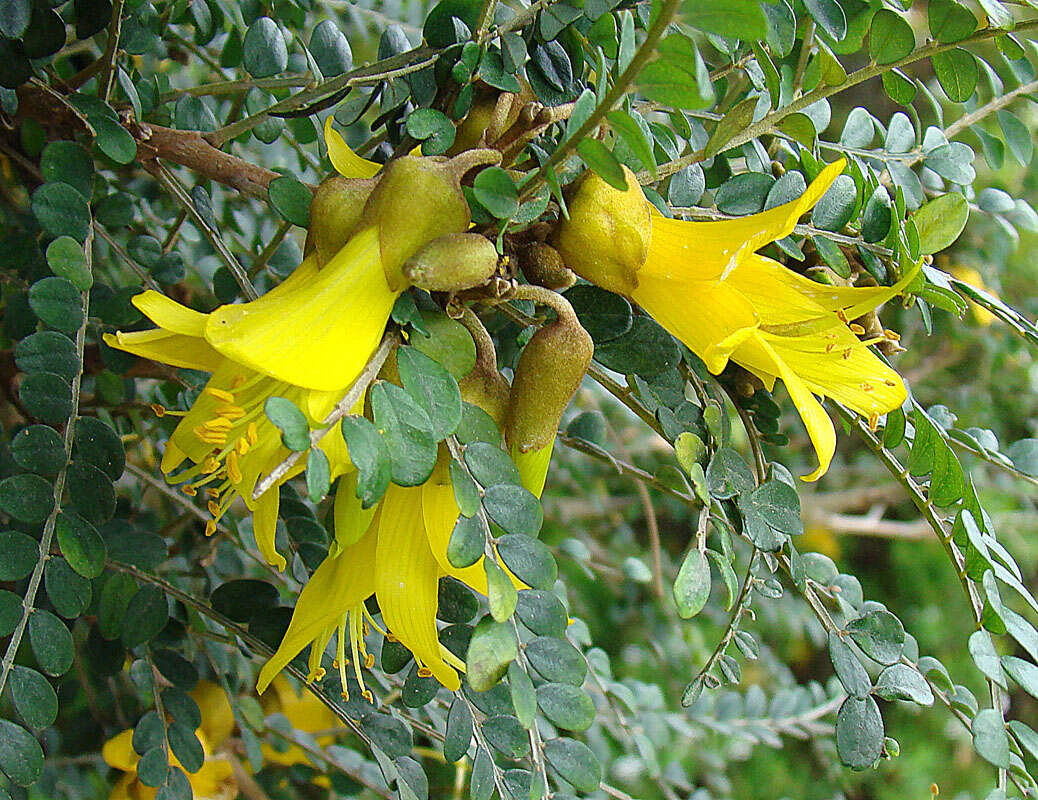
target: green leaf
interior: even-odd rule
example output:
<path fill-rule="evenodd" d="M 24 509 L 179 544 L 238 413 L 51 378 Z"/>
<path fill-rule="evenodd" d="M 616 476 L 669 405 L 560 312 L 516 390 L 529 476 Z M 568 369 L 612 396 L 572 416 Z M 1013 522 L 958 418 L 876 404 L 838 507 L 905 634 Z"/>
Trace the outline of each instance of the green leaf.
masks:
<path fill-rule="evenodd" d="M 68 236 L 80 242 L 85 241 L 90 225 L 90 210 L 86 199 L 74 186 L 61 182 L 47 182 L 36 189 L 32 196 L 31 204 L 33 213 L 45 231 L 56 237 Z"/>
<path fill-rule="evenodd" d="M 911 53 L 915 46 L 915 37 L 912 27 L 903 15 L 886 8 L 878 10 L 872 20 L 869 37 L 869 54 L 877 64 L 888 64 L 898 61 Z"/>
<path fill-rule="evenodd" d="M 62 182 L 75 188 L 85 199 L 92 195 L 95 171 L 93 160 L 88 150 L 74 141 L 51 141 L 43 150 L 40 160 L 40 171 L 45 182 Z"/>
<path fill-rule="evenodd" d="M 268 184 L 268 197 L 273 208 L 283 219 L 295 225 L 306 228 L 310 226 L 310 207 L 313 196 L 311 189 L 300 181 L 290 176 L 282 176 L 274 179 Z"/>
<path fill-rule="evenodd" d="M 103 472 L 113 481 L 120 479 L 125 467 L 125 453 L 122 442 L 115 430 L 100 419 L 92 417 L 82 417 L 77 420 L 74 439 L 74 456 L 77 461 L 91 464 Z"/>
<path fill-rule="evenodd" d="M 537 696 L 532 682 L 528 673 L 514 660 L 508 667 L 508 681 L 512 704 L 517 718 L 521 725 L 528 730 L 533 726 L 536 717 L 537 705 Z"/>
<path fill-rule="evenodd" d="M 630 304 L 625 298 L 589 284 L 581 284 L 568 289 L 563 295 L 570 302 L 578 316 L 580 323 L 597 344 L 617 339 L 631 329 L 633 322 L 633 313 Z"/>
<path fill-rule="evenodd" d="M 1004 110 L 999 110 L 996 116 L 1004 137 L 1006 145 L 1013 156 L 1022 166 L 1027 166 L 1031 161 L 1033 154 L 1033 143 L 1029 129 L 1014 113 Z"/>
<path fill-rule="evenodd" d="M 351 460 L 358 472 L 356 495 L 361 501 L 364 509 L 370 508 L 382 498 L 390 482 L 392 468 L 389 448 L 372 423 L 363 417 L 349 416 L 343 418 L 340 424 L 342 434 L 346 442 Z"/>
<path fill-rule="evenodd" d="M 421 108 L 415 110 L 407 117 L 406 130 L 414 139 L 423 142 L 422 151 L 424 155 L 439 155 L 445 153 L 454 144 L 456 133 L 455 127 L 449 118 L 441 111 L 429 108 Z"/>
<path fill-rule="evenodd" d="M 27 787 L 35 783 L 42 773 L 44 758 L 43 750 L 37 741 L 23 728 L 8 720 L 0 719 L 0 769 L 17 786 Z"/>
<path fill-rule="evenodd" d="M 322 74 L 326 78 L 335 77 L 349 71 L 353 64 L 352 50 L 346 36 L 331 19 L 324 19 L 313 30 L 309 43 L 309 49 Z"/>
<path fill-rule="evenodd" d="M 848 224 L 854 216 L 856 206 L 857 190 L 853 178 L 848 175 L 839 175 L 816 205 L 812 213 L 811 219 L 812 223 L 821 230 L 830 231 L 838 231 Z"/>
<path fill-rule="evenodd" d="M 37 540 L 23 533 L 16 531 L 2 531 L 0 535 L 0 553 L 4 554 L 0 562 L 0 581 L 17 581 L 27 576 L 34 568 L 40 556 L 39 547 Z"/>
<path fill-rule="evenodd" d="M 755 481 L 752 471 L 740 454 L 732 448 L 721 448 L 715 453 L 706 471 L 706 477 L 710 495 L 719 499 L 728 499 L 740 493 L 752 490 L 755 485 Z"/>
<path fill-rule="evenodd" d="M 507 534 L 499 539 L 497 543 L 498 554 L 511 573 L 530 588 L 550 589 L 554 584 L 558 576 L 558 570 L 555 560 L 550 551 L 542 542 L 529 536 L 514 534 Z"/>
<path fill-rule="evenodd" d="M 953 102 L 962 103 L 966 101 L 974 94 L 979 78 L 979 68 L 973 54 L 961 48 L 957 48 L 939 53 L 933 56 L 931 60 L 937 78 L 948 99 Z"/>
<path fill-rule="evenodd" d="M 74 619 L 82 613 L 91 601 L 93 594 L 90 581 L 76 573 L 62 557 L 53 557 L 47 563 L 43 577 L 48 598 L 57 613 L 67 619 Z"/>
<path fill-rule="evenodd" d="M 63 236 L 52 241 L 48 246 L 46 253 L 48 264 L 56 276 L 68 280 L 80 291 L 86 291 L 93 285 L 92 275 L 81 244 L 71 237 Z"/>
<path fill-rule="evenodd" d="M 499 219 L 507 219 L 514 215 L 518 209 L 519 193 L 514 181 L 510 175 L 503 169 L 499 167 L 490 167 L 481 171 L 476 177 L 473 183 L 473 192 L 476 199 L 481 205 L 495 217 Z"/>
<path fill-rule="evenodd" d="M 421 311 L 422 324 L 429 333 L 428 337 L 417 335 L 411 337 L 409 345 L 434 360 L 442 366 L 458 381 L 467 376 L 475 364 L 476 355 L 475 346 L 471 336 L 465 327 L 457 321 L 439 312 Z"/>
<path fill-rule="evenodd" d="M 308 452 L 306 471 L 306 480 L 308 495 L 312 502 L 319 503 L 328 493 L 331 481 L 329 459 L 320 447 L 314 447 Z"/>
<path fill-rule="evenodd" d="M 278 605 L 279 599 L 277 588 L 268 582 L 256 579 L 239 579 L 226 582 L 217 587 L 210 596 L 210 602 L 214 609 L 237 623 L 246 623 L 254 615 L 262 611 L 272 609 Z"/>
<path fill-rule="evenodd" d="M 288 65 L 288 50 L 282 33 L 276 22 L 268 17 L 264 16 L 257 19 L 249 28 L 243 40 L 243 56 L 245 69 L 255 78 L 265 78 L 285 71 Z"/>
<path fill-rule="evenodd" d="M 681 20 L 696 29 L 731 38 L 747 41 L 763 40 L 767 37 L 768 29 L 766 17 L 760 3 L 755 0 L 684 0 L 681 9 Z"/>
<path fill-rule="evenodd" d="M 544 755 L 549 765 L 567 782 L 582 792 L 593 792 L 598 789 L 601 779 L 602 769 L 597 757 L 585 744 L 568 738 L 558 738 L 544 743 Z"/>
<path fill-rule="evenodd" d="M 75 285 L 65 278 L 55 277 L 46 277 L 33 284 L 29 291 L 29 305 L 40 320 L 50 327 L 67 334 L 76 333 L 83 321 L 82 302 L 80 292 Z"/>
<path fill-rule="evenodd" d="M 285 447 L 293 451 L 303 451 L 310 448 L 310 430 L 307 418 L 292 401 L 281 397 L 269 397 L 264 404 L 264 411 L 267 417 L 282 432 L 282 441 Z"/>
<path fill-rule="evenodd" d="M 104 570 L 107 553 L 104 541 L 94 526 L 81 517 L 70 512 L 61 512 L 56 519 L 55 530 L 60 548 L 64 557 L 75 572 L 88 579 L 97 578 Z"/>
<path fill-rule="evenodd" d="M 125 647 L 132 648 L 149 641 L 166 627 L 169 617 L 168 599 L 158 586 L 147 585 L 140 588 L 132 597 L 126 607 L 125 618 L 122 630 L 122 641 Z"/>
<path fill-rule="evenodd" d="M 948 193 L 928 202 L 917 210 L 911 217 L 919 234 L 920 246 L 920 253 L 926 255 L 940 252 L 953 244 L 965 228 L 969 215 L 969 202 L 959 193 Z"/>
<path fill-rule="evenodd" d="M 428 356 L 413 347 L 401 346 L 397 351 L 397 363 L 402 385 L 415 401 L 425 409 L 432 424 L 434 438 L 439 441 L 454 433 L 460 423 L 462 415 L 461 394 L 456 380 L 445 368 Z"/>
<path fill-rule="evenodd" d="M 841 763 L 855 770 L 863 770 L 872 766 L 882 755 L 884 731 L 882 718 L 877 704 L 870 695 L 863 699 L 848 697 L 841 706 L 837 715 L 836 726 L 836 740 L 837 750 Z"/>
<path fill-rule="evenodd" d="M 942 44 L 954 43 L 966 38 L 974 32 L 977 26 L 977 20 L 968 8 L 952 0 L 931 0 L 927 5 L 928 23 L 932 37 Z"/>
<path fill-rule="evenodd" d="M 888 611 L 877 609 L 868 612 L 862 616 L 848 622 L 845 627 L 857 645 L 869 656 L 881 664 L 894 664 L 901 656 L 905 643 L 905 632 L 901 621 Z"/>
<path fill-rule="evenodd" d="M 74 655 L 72 637 L 68 628 L 56 615 L 44 610 L 36 609 L 29 616 L 28 630 L 31 649 L 41 670 L 52 677 L 64 674 L 72 665 Z"/>
<path fill-rule="evenodd" d="M 454 763 L 461 760 L 467 753 L 472 739 L 473 729 L 473 717 L 463 696 L 455 695 L 448 712 L 443 749 L 443 753 L 447 762 Z"/>
<path fill-rule="evenodd" d="M 137 765 L 137 777 L 144 786 L 153 787 L 158 787 L 165 783 L 169 770 L 168 759 L 166 748 L 160 745 L 156 745 L 143 753 L 141 759 Z"/>
<path fill-rule="evenodd" d="M 58 698 L 49 681 L 37 671 L 27 667 L 15 665 L 9 677 L 12 699 L 19 714 L 30 728 L 39 731 L 53 724 L 57 716 L 58 708 Z"/>
<path fill-rule="evenodd" d="M 18 474 L 0 481 L 0 510 L 21 522 L 30 523 L 42 523 L 47 517 L 54 505 L 53 488 L 49 482 L 40 476 L 31 474 Z"/>
<path fill-rule="evenodd" d="M 683 561 L 673 585 L 673 595 L 679 616 L 683 619 L 690 619 L 699 613 L 705 605 L 709 597 L 711 585 L 711 578 L 708 560 L 703 552 L 694 547 L 688 553 Z"/>
<path fill-rule="evenodd" d="M 746 502 L 769 526 L 786 535 L 801 535 L 804 531 L 799 498 L 795 488 L 784 482 L 776 479 L 769 479 L 750 493 Z"/>
<path fill-rule="evenodd" d="M 837 41 L 842 40 L 847 34 L 847 19 L 842 7 L 834 0 L 805 0 L 804 4 L 808 12 L 818 25 L 830 36 Z"/>
<path fill-rule="evenodd" d="M 559 638 L 564 636 L 568 623 L 567 614 L 561 602 L 552 592 L 544 590 L 523 590 L 519 595 L 516 610 L 516 615 L 525 627 L 537 635 Z"/>
<path fill-rule="evenodd" d="M 484 617 L 475 627 L 468 648 L 466 658 L 466 681 L 476 692 L 485 692 L 494 687 L 506 673 L 508 666 L 517 656 L 518 650 L 514 634 L 510 625 L 496 622 L 491 617 Z"/>
<path fill-rule="evenodd" d="M 32 5 L 30 0 L 9 0 L 0 7 L 0 36 L 9 39 L 21 39 L 29 25 L 32 13 Z"/>
<path fill-rule="evenodd" d="M 565 639 L 545 636 L 539 636 L 527 643 L 526 654 L 532 667 L 548 681 L 565 683 L 575 686 L 581 686 L 587 673 L 587 665 L 581 653 Z"/>
<path fill-rule="evenodd" d="M 515 610 L 517 599 L 517 590 L 511 579 L 497 563 L 487 557 L 484 561 L 484 570 L 486 574 L 488 587 L 488 603 L 491 615 L 496 622 L 504 623 L 511 617 Z"/>
<path fill-rule="evenodd" d="M 1009 741 L 1002 715 L 998 710 L 987 708 L 977 713 L 972 723 L 973 741 L 975 750 L 986 760 L 997 767 L 1007 769 L 1010 765 Z"/>
<path fill-rule="evenodd" d="M 509 455 L 497 445 L 486 442 L 475 442 L 466 446 L 464 450 L 464 460 L 474 479 L 482 486 L 490 486 L 498 484 L 520 484 L 520 477 L 518 469 Z"/>
<path fill-rule="evenodd" d="M 538 499 L 523 487 L 512 484 L 497 484 L 485 488 L 483 503 L 489 518 L 507 533 L 537 537 L 543 520 L 543 513 Z"/>
<path fill-rule="evenodd" d="M 747 128 L 752 122 L 757 102 L 756 98 L 747 98 L 736 105 L 718 122 L 705 147 L 703 154 L 707 157 L 713 156 L 725 148 L 734 136 Z"/>
<path fill-rule="evenodd" d="M 644 167 L 648 169 L 654 178 L 657 174 L 655 158 L 652 151 L 652 144 L 646 137 L 642 128 L 629 113 L 618 109 L 607 113 L 606 118 L 610 125 L 626 143 Z"/>
<path fill-rule="evenodd" d="M 870 692 L 872 688 L 872 682 L 867 672 L 852 649 L 836 631 L 830 631 L 829 636 L 829 655 L 839 680 L 849 695 L 863 700 Z"/>
<path fill-rule="evenodd" d="M 968 649 L 974 663 L 984 676 L 1004 689 L 1007 689 L 1006 679 L 1002 667 L 999 655 L 992 642 L 990 634 L 986 630 L 980 629 L 970 635 L 968 642 Z"/>
<path fill-rule="evenodd" d="M 449 540 L 446 555 L 450 564 L 459 569 L 472 566 L 484 555 L 486 543 L 486 537 L 482 522 L 478 517 L 468 517 L 460 516 L 456 523 Z"/>
<path fill-rule="evenodd" d="M 924 706 L 932 706 L 935 698 L 930 686 L 917 670 L 907 664 L 894 664 L 884 669 L 877 680 L 875 694 L 886 701 L 905 700 Z"/>
<path fill-rule="evenodd" d="M 402 486 L 418 486 L 425 482 L 435 466 L 437 450 L 432 423 L 426 413 L 403 388 L 387 382 L 377 382 L 369 393 L 376 427 L 382 435 L 389 452 L 393 482 Z"/>
<path fill-rule="evenodd" d="M 600 140 L 587 138 L 580 141 L 577 145 L 577 153 L 588 167 L 607 182 L 611 186 L 621 191 L 627 190 L 627 180 L 620 163 Z"/>
<path fill-rule="evenodd" d="M 1007 674 L 1022 688 L 1033 697 L 1038 698 L 1038 666 L 1030 662 L 1015 656 L 1004 656 L 1001 660 L 1002 666 Z"/>
<path fill-rule="evenodd" d="M 595 707 L 589 696 L 582 688 L 562 683 L 546 683 L 537 687 L 537 702 L 542 712 L 556 727 L 569 731 L 580 732 L 588 729 L 595 719 Z"/>
<path fill-rule="evenodd" d="M 79 362 L 73 341 L 68 337 L 55 331 L 41 331 L 32 334 L 18 342 L 14 351 L 16 366 L 26 373 L 50 372 L 69 382 L 79 371 Z"/>

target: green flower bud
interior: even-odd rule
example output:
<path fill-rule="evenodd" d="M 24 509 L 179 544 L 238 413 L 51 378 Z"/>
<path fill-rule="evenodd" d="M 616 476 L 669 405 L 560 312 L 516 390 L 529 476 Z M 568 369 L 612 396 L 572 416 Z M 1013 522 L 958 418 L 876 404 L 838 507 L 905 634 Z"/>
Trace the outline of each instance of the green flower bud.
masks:
<path fill-rule="evenodd" d="M 495 246 L 490 240 L 478 234 L 462 233 L 450 233 L 435 239 L 421 247 L 403 266 L 403 274 L 409 283 L 429 291 L 456 291 L 481 285 L 489 279 L 497 269 L 499 260 Z"/>
<path fill-rule="evenodd" d="M 575 274 L 566 266 L 561 255 L 554 247 L 542 242 L 534 242 L 525 246 L 520 252 L 520 267 L 524 275 L 530 283 L 558 291 L 572 286 L 576 280 Z"/>
<path fill-rule="evenodd" d="M 376 179 L 356 179 L 333 175 L 322 182 L 315 191 L 310 208 L 311 223 L 304 248 L 305 256 L 316 250 L 319 266 L 323 266 L 343 247 L 353 233 L 369 198 L 376 185 Z"/>
<path fill-rule="evenodd" d="M 627 191 L 618 191 L 589 169 L 576 183 L 574 191 L 567 201 L 569 219 L 560 219 L 552 240 L 567 266 L 582 277 L 606 289 L 621 294 L 629 294 L 638 285 L 637 272 L 645 262 L 651 237 L 651 222 L 648 204 L 633 173 L 624 166 Z"/>
<path fill-rule="evenodd" d="M 383 265 L 390 287 L 395 290 L 403 289 L 408 283 L 402 271 L 405 262 L 430 241 L 449 233 L 460 233 L 468 229 L 471 219 L 468 204 L 461 190 L 458 172 L 447 159 L 426 157 L 405 156 L 387 163 L 364 209 L 361 225 L 378 224 Z"/>
<path fill-rule="evenodd" d="M 592 339 L 576 319 L 575 315 L 561 316 L 555 321 L 539 329 L 528 342 L 520 356 L 514 375 L 505 429 L 506 440 L 510 449 L 525 453 L 545 448 L 554 441 L 562 414 L 578 388 L 590 363 L 594 348 Z"/>

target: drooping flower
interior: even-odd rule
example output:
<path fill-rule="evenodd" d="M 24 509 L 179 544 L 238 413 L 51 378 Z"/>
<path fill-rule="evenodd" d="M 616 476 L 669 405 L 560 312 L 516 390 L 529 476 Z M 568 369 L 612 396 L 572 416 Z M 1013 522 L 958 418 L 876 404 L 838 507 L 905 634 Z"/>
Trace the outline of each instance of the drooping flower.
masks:
<path fill-rule="evenodd" d="M 875 342 L 858 338 L 865 330 L 852 321 L 900 293 L 915 276 L 918 266 L 891 287 L 844 287 L 819 284 L 754 251 L 792 233 L 798 219 L 818 201 L 843 169 L 843 160 L 826 167 L 799 199 L 758 214 L 725 221 L 697 222 L 664 218 L 645 200 L 633 174 L 626 171 L 628 189 L 622 193 L 589 172 L 569 205 L 570 219 L 561 223 L 555 241 L 569 267 L 586 279 L 629 297 L 699 356 L 713 374 L 719 374 L 731 360 L 753 373 L 770 389 L 781 378 L 805 424 L 820 465 L 803 479 L 816 480 L 827 471 L 835 450 L 835 428 L 816 397 L 830 397 L 873 421 L 902 404 L 908 395 L 900 376 L 868 349 Z"/>
<path fill-rule="evenodd" d="M 247 303 L 221 306 L 208 315 L 192 310 L 150 290 L 134 298 L 133 303 L 159 327 L 154 330 L 106 335 L 104 340 L 113 347 L 168 364 L 213 373 L 207 386 L 170 437 L 160 468 L 168 475 L 188 461 L 189 465 L 169 478 L 194 495 L 201 489 L 209 495 L 210 532 L 236 497 L 241 497 L 252 512 L 256 544 L 267 561 L 283 570 L 286 560 L 275 551 L 274 540 L 279 501 L 275 486 L 253 501 L 252 494 L 259 478 L 274 469 L 287 455 L 278 430 L 263 413 L 267 398 L 289 398 L 315 426 L 321 423 L 357 377 L 376 348 L 396 298 L 412 283 L 403 270 L 408 259 L 423 247 L 442 236 L 467 230 L 471 215 L 459 183 L 460 174 L 472 164 L 404 156 L 383 167 L 377 184 L 363 195 L 346 219 L 336 216 L 330 229 L 315 218 L 311 229 L 317 241 L 301 265 L 286 280 L 262 297 Z M 340 433 L 333 430 L 321 442 L 335 478 L 350 467 Z M 344 155 L 352 151 L 336 136 L 329 136 L 330 150 L 340 170 L 362 169 Z M 326 195 L 319 195 L 318 212 L 328 209 Z M 282 480 L 288 479 L 305 467 L 299 462 Z M 486 276 L 465 276 L 478 282 Z"/>
<path fill-rule="evenodd" d="M 205 759 L 198 771 L 186 774 L 196 800 L 230 800 L 238 795 L 238 787 L 231 763 L 216 751 L 230 734 L 234 726 L 233 712 L 225 693 L 218 685 L 202 680 L 190 693 L 198 705 L 202 721 L 195 733 L 202 745 Z M 140 757 L 132 747 L 133 729 L 127 729 L 106 742 L 102 748 L 102 757 L 110 767 L 123 772 L 115 784 L 109 796 L 110 800 L 154 800 L 158 789 L 145 786 L 139 779 L 136 772 Z M 169 757 L 171 766 L 183 768 L 171 750 Z"/>
<path fill-rule="evenodd" d="M 322 678 L 321 658 L 329 641 L 337 635 L 335 663 L 340 672 L 341 685 L 346 693 L 348 663 L 352 664 L 355 677 L 365 698 L 372 699 L 365 685 L 362 668 L 372 668 L 375 659 L 366 649 L 364 636 L 369 626 L 400 642 L 412 652 L 423 676 L 433 676 L 452 691 L 461 686 L 457 671 L 464 670 L 464 662 L 439 642 L 436 624 L 439 579 L 451 575 L 482 595 L 487 593 L 487 582 L 482 559 L 469 567 L 458 569 L 447 560 L 447 546 L 459 513 L 446 461 L 443 457 L 431 476 L 422 486 L 408 487 L 390 485 L 378 505 L 364 513 L 349 484 L 336 495 L 335 524 L 339 552 L 328 556 L 304 585 L 282 644 L 261 671 L 256 688 L 262 693 L 275 677 L 304 648 L 310 645 L 309 678 Z M 385 630 L 375 621 L 365 607 L 365 601 L 374 594 L 377 600 Z"/>

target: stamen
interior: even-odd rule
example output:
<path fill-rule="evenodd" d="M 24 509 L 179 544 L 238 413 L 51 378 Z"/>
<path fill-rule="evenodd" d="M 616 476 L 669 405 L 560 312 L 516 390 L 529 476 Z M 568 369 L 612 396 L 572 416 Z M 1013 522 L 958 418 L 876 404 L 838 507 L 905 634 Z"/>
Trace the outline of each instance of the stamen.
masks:
<path fill-rule="evenodd" d="M 837 309 L 836 313 L 838 318 L 845 324 L 848 324 L 848 319 L 843 309 Z"/>
<path fill-rule="evenodd" d="M 238 484 L 243 480 L 243 476 L 239 464 L 238 454 L 235 450 L 231 450 L 226 457 L 226 462 L 227 474 L 232 484 Z"/>
<path fill-rule="evenodd" d="M 251 447 L 250 443 L 244 438 L 239 438 L 235 444 L 235 448 L 236 452 L 240 455 L 245 455 Z"/>
<path fill-rule="evenodd" d="M 433 673 L 428 667 L 420 666 L 417 672 L 418 677 L 425 678 L 431 677 Z"/>
<path fill-rule="evenodd" d="M 856 335 L 863 335 L 865 332 L 865 328 L 859 324 L 855 323 L 851 323 L 849 326 L 850 331 Z"/>
<path fill-rule="evenodd" d="M 247 428 L 246 437 L 250 445 L 255 445 L 259 439 L 257 426 L 256 426 L 255 422 L 250 422 Z"/>
<path fill-rule="evenodd" d="M 230 430 L 233 424 L 231 420 L 220 417 L 216 417 L 204 423 L 201 427 L 205 430 L 225 433 Z"/>
<path fill-rule="evenodd" d="M 241 387 L 246 381 L 246 376 L 242 374 L 239 374 L 232 379 L 231 386 L 236 389 Z"/>
<path fill-rule="evenodd" d="M 878 426 L 879 414 L 874 412 L 869 415 L 868 420 L 868 424 L 871 431 L 874 432 L 877 430 Z"/>
<path fill-rule="evenodd" d="M 215 533 L 217 529 L 218 521 L 215 519 L 211 519 L 206 522 L 205 529 L 205 536 L 210 537 Z"/>
<path fill-rule="evenodd" d="M 366 688 L 361 669 L 362 664 L 367 664 L 367 657 L 362 661 L 360 657 L 360 652 L 364 645 L 361 632 L 363 621 L 363 612 L 362 608 L 351 611 L 349 616 L 350 634 L 350 642 L 357 681 L 362 695 L 369 703 L 373 703 L 373 697 L 370 691 Z"/>
<path fill-rule="evenodd" d="M 246 415 L 247 412 L 241 407 L 231 404 L 227 404 L 219 407 L 216 411 L 220 418 L 231 420 L 236 420 Z"/>
<path fill-rule="evenodd" d="M 220 493 L 218 490 L 212 487 L 206 487 L 206 495 L 211 498 L 218 498 Z"/>
<path fill-rule="evenodd" d="M 371 653 L 366 653 L 364 660 L 364 665 L 366 669 L 370 670 L 374 667 L 375 661 L 374 655 Z"/>
<path fill-rule="evenodd" d="M 234 403 L 235 399 L 234 395 L 228 391 L 213 387 L 206 387 L 204 393 L 208 394 L 226 403 Z"/>
<path fill-rule="evenodd" d="M 150 407 L 156 417 L 172 416 L 179 417 L 186 416 L 188 412 L 186 411 L 169 410 L 160 404 L 156 403 L 152 403 Z"/>
<path fill-rule="evenodd" d="M 202 465 L 202 469 L 203 473 L 208 474 L 217 472 L 221 466 L 218 460 L 210 455 L 206 457 L 206 458 Z"/>
<path fill-rule="evenodd" d="M 338 631 L 336 647 L 336 666 L 339 672 L 341 685 L 341 696 L 344 701 L 349 701 L 349 695 L 347 685 L 347 680 L 345 650 L 346 631 L 345 630 L 347 618 L 345 615 L 338 627 Z"/>
<path fill-rule="evenodd" d="M 466 671 L 466 667 L 465 662 L 460 659 L 441 643 L 439 646 L 441 656 L 446 663 L 456 669 L 463 673 Z"/>
<path fill-rule="evenodd" d="M 187 484 L 182 487 L 184 494 L 190 497 L 193 497 L 197 495 L 197 490 L 195 486 L 191 484 Z"/>
<path fill-rule="evenodd" d="M 895 342 L 900 341 L 901 337 L 899 333 L 889 329 L 884 329 L 884 336 L 888 339 Z"/>
<path fill-rule="evenodd" d="M 215 518 L 220 512 L 220 505 L 213 500 L 209 500 L 207 504 L 207 508 L 210 514 L 212 514 Z"/>

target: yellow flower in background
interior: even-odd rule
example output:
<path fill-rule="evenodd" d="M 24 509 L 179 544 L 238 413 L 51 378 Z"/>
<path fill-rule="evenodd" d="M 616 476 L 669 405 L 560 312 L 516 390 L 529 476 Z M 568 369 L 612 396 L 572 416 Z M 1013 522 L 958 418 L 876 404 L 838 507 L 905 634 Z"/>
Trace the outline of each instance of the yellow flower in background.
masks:
<path fill-rule="evenodd" d="M 263 709 L 265 714 L 279 713 L 285 716 L 294 729 L 311 734 L 335 729 L 341 727 L 341 722 L 335 714 L 312 693 L 306 690 L 296 690 L 285 677 L 278 675 L 271 684 L 273 692 L 264 698 Z M 265 743 L 261 747 L 264 759 L 268 763 L 286 766 L 312 763 L 305 751 L 296 744 L 290 744 L 283 751 Z M 317 737 L 317 742 L 323 749 L 334 741 L 333 735 Z"/>
<path fill-rule="evenodd" d="M 238 787 L 231 764 L 227 759 L 214 752 L 229 736 L 234 726 L 233 712 L 226 695 L 220 687 L 208 681 L 201 681 L 190 694 L 199 706 L 202 721 L 196 732 L 206 758 L 196 773 L 186 773 L 195 800 L 231 800 L 238 795 Z M 110 800 L 153 800 L 158 790 L 145 786 L 138 778 L 136 772 L 140 757 L 132 747 L 133 729 L 127 729 L 106 742 L 102 748 L 102 757 L 109 766 L 124 773 L 117 781 L 109 796 Z M 169 757 L 171 766 L 183 768 L 171 751 Z"/>
<path fill-rule="evenodd" d="M 982 276 L 976 269 L 963 265 L 955 265 L 949 271 L 960 280 L 990 294 L 996 294 L 986 286 Z M 970 299 L 969 304 L 975 322 L 982 327 L 989 327 L 996 318 L 991 312 Z"/>
<path fill-rule="evenodd" d="M 857 338 L 865 331 L 852 321 L 902 292 L 918 271 L 919 266 L 891 287 L 838 287 L 817 283 L 754 251 L 791 233 L 800 217 L 813 207 L 843 170 L 843 160 L 826 167 L 799 199 L 756 215 L 729 220 L 702 222 L 666 219 L 645 201 L 633 174 L 627 171 L 628 190 L 621 193 L 590 173 L 570 205 L 570 220 L 560 225 L 557 244 L 568 266 L 583 277 L 629 297 L 698 355 L 713 374 L 719 374 L 731 360 L 758 376 L 770 391 L 781 378 L 804 422 L 820 465 L 803 479 L 813 482 L 826 472 L 836 449 L 835 427 L 815 396 L 832 398 L 875 422 L 879 415 L 899 407 L 908 396 L 901 378 L 868 348 L 876 342 Z M 592 222 L 581 230 L 587 214 Z"/>
<path fill-rule="evenodd" d="M 487 594 L 487 581 L 482 558 L 470 567 L 458 569 L 447 560 L 447 547 L 459 514 L 446 459 L 442 459 L 424 485 L 413 487 L 390 485 L 380 503 L 364 512 L 348 479 L 341 481 L 336 499 L 335 532 L 339 548 L 325 559 L 303 588 L 282 644 L 261 671 L 256 687 L 261 694 L 287 664 L 306 647 L 310 645 L 309 680 L 323 678 L 321 660 L 327 643 L 337 634 L 335 664 L 345 693 L 347 680 L 347 664 L 351 664 L 364 697 L 372 700 L 370 690 L 366 689 L 361 667 L 371 669 L 375 657 L 366 651 L 364 636 L 369 625 L 383 635 L 399 641 L 413 654 L 422 676 L 432 676 L 449 689 L 456 690 L 461 686 L 458 671 L 464 671 L 464 662 L 439 642 L 436 623 L 439 579 L 451 575 L 482 595 Z M 363 604 L 373 594 L 377 599 L 385 631 L 373 619 Z"/>
<path fill-rule="evenodd" d="M 253 527 L 258 548 L 268 562 L 283 570 L 286 561 L 273 547 L 279 501 L 276 486 L 254 501 L 251 494 L 258 480 L 287 456 L 279 431 L 263 413 L 266 399 L 284 396 L 302 410 L 312 425 L 322 422 L 356 378 L 377 346 L 398 293 L 389 288 L 381 259 L 377 229 L 372 227 L 355 234 L 333 259 L 318 270 L 315 257 L 308 258 L 280 285 L 253 302 L 222 306 L 207 315 L 190 309 L 150 290 L 133 298 L 134 305 L 159 326 L 155 330 L 105 335 L 108 345 L 169 365 L 212 372 L 205 389 L 170 436 L 160 467 L 167 476 L 187 461 L 191 465 L 167 479 L 183 485 L 189 494 L 206 491 L 213 519 L 206 532 L 213 533 L 216 521 L 239 496 L 254 514 Z M 341 434 L 335 429 L 320 441 L 336 476 L 350 467 Z M 300 462 L 285 480 L 305 468 Z"/>

